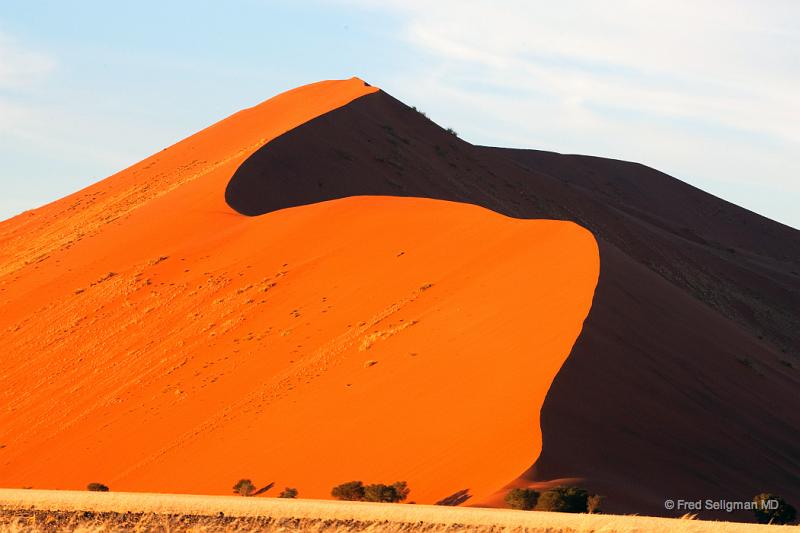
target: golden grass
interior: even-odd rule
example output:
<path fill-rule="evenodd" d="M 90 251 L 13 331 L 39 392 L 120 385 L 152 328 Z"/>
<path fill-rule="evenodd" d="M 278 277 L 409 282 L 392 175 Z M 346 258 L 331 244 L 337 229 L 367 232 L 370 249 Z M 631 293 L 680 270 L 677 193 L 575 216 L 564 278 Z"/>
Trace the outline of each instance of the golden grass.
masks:
<path fill-rule="evenodd" d="M 303 531 L 312 532 L 457 532 L 580 532 L 627 533 L 638 532 L 719 533 L 780 531 L 777 526 L 631 516 L 574 514 L 401 504 L 385 504 L 315 500 L 132 493 L 99 493 L 89 492 L 0 489 L 0 533 L 15 533 L 49 531 L 76 531 L 86 533 L 114 531 L 213 532 L 254 531 L 281 532 Z"/>

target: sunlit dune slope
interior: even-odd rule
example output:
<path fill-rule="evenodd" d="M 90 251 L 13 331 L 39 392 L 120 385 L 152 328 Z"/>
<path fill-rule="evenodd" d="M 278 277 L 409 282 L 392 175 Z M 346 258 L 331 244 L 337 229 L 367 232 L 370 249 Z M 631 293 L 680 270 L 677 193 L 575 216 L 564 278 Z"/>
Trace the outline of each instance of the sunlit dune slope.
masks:
<path fill-rule="evenodd" d="M 590 308 L 599 270 L 598 248 L 591 233 L 571 222 L 512 219 L 473 205 L 417 198 L 355 197 L 281 210 L 258 217 L 241 216 L 226 205 L 223 192 L 238 163 L 272 136 L 372 90 L 358 80 L 317 84 L 293 91 L 236 115 L 87 190 L 2 224 L 0 291 L 0 447 L 0 484 L 7 487 L 79 488 L 99 480 L 118 490 L 223 494 L 242 476 L 262 485 L 294 486 L 307 497 L 328 497 L 332 485 L 353 479 L 372 482 L 408 480 L 415 502 L 435 502 L 457 493 L 480 499 L 492 493 L 527 469 L 542 447 L 538 413 L 551 382 L 571 350 Z"/>

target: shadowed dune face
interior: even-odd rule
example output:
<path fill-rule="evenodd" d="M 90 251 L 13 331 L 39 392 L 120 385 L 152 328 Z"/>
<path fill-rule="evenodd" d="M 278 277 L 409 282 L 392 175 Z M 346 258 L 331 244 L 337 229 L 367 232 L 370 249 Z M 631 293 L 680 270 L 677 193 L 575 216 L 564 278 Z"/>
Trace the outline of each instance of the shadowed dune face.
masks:
<path fill-rule="evenodd" d="M 597 158 L 470 146 L 383 92 L 377 92 L 314 120 L 256 151 L 237 171 L 226 190 L 226 201 L 241 214 L 257 215 L 297 205 L 362 194 L 425 197 L 477 204 L 512 217 L 570 219 L 590 229 L 598 238 L 603 266 L 593 307 L 573 351 L 556 378 L 542 408 L 543 451 L 535 466 L 512 485 L 546 485 L 553 479 L 572 479 L 608 496 L 607 510 L 664 514 L 663 501 L 667 497 L 746 499 L 768 487 L 799 500 L 800 451 L 795 428 L 800 427 L 799 378 L 800 237 L 797 231 L 754 214 L 641 165 Z M 502 493 L 483 502 L 501 505 Z"/>
<path fill-rule="evenodd" d="M 0 255 L 9 259 L 0 273 L 0 350 L 4 355 L 0 372 L 0 479 L 3 485 L 77 489 L 99 480 L 115 489 L 224 494 L 238 478 L 250 477 L 259 485 L 296 486 L 305 497 L 329 497 L 331 486 L 356 478 L 369 482 L 408 480 L 414 501 L 432 503 L 460 493 L 461 498 L 484 499 L 527 468 L 540 451 L 539 411 L 551 382 L 568 355 L 589 310 L 600 267 L 596 242 L 590 232 L 570 222 L 512 219 L 477 206 L 420 198 L 356 197 L 284 209 L 253 218 L 234 213 L 224 204 L 223 191 L 235 169 L 272 136 L 373 91 L 357 79 L 303 87 L 236 115 L 81 193 L 0 224 Z"/>

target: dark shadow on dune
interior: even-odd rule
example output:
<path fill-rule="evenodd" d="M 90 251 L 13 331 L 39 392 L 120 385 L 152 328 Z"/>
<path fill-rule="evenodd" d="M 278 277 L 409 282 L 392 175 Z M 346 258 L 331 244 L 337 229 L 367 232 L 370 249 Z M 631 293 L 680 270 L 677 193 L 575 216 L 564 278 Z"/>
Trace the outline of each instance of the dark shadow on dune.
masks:
<path fill-rule="evenodd" d="M 262 494 L 273 488 L 275 484 L 274 482 L 269 483 L 263 487 L 255 491 L 252 495 L 253 496 L 257 496 Z"/>
<path fill-rule="evenodd" d="M 526 478 L 532 481 L 571 477 L 585 478 L 589 490 L 607 495 L 606 511 L 662 514 L 665 497 L 741 500 L 768 489 L 800 502 L 800 439 L 793 438 L 800 426 L 800 317 L 800 232 L 731 204 L 643 165 L 601 158 L 472 146 L 385 93 L 369 94 L 280 136 L 254 153 L 237 170 L 224 193 L 229 206 L 251 217 L 282 209 L 356 195 L 382 195 L 431 198 L 475 204 L 511 217 L 571 220 L 591 230 L 598 239 L 602 266 L 592 308 L 579 338 L 548 393 L 541 412 L 543 451 Z M 702 513 L 701 517 L 750 518 L 746 515 Z M 753 362 L 750 368 L 737 362 L 742 356 Z"/>
<path fill-rule="evenodd" d="M 435 505 L 446 506 L 457 506 L 469 500 L 473 496 L 469 492 L 468 488 L 456 492 L 436 502 L 435 501 Z"/>

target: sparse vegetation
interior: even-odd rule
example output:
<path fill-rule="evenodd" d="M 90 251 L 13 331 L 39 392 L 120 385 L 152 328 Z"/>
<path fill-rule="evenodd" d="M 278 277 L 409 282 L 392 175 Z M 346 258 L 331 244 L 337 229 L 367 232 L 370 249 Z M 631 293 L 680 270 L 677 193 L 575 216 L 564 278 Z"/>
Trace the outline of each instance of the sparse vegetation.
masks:
<path fill-rule="evenodd" d="M 256 490 L 255 486 L 250 479 L 240 479 L 233 487 L 233 492 L 242 496 L 251 496 Z"/>
<path fill-rule="evenodd" d="M 428 118 L 426 113 L 423 111 L 414 106 L 412 106 L 412 109 L 423 116 L 423 117 Z"/>
<path fill-rule="evenodd" d="M 87 489 L 88 491 L 97 492 L 107 492 L 109 491 L 109 487 L 104 484 L 96 482 L 92 482 L 87 485 Z"/>
<path fill-rule="evenodd" d="M 346 501 L 363 501 L 365 489 L 363 483 L 360 481 L 351 481 L 339 485 L 333 488 L 331 494 L 335 499 Z"/>
<path fill-rule="evenodd" d="M 407 498 L 410 489 L 407 486 L 406 482 L 402 481 L 398 481 L 391 485 L 379 484 L 375 484 L 369 485 L 364 488 L 364 501 L 391 503 L 397 503 L 403 501 Z"/>
<path fill-rule="evenodd" d="M 278 497 L 281 498 L 297 498 L 298 494 L 299 494 L 297 489 L 293 488 L 287 487 L 280 493 Z"/>
<path fill-rule="evenodd" d="M 513 509 L 522 510 L 531 510 L 536 506 L 539 496 L 539 492 L 530 488 L 515 488 L 508 492 L 505 498 L 505 502 Z"/>
<path fill-rule="evenodd" d="M 365 486 L 361 481 L 351 481 L 334 487 L 331 493 L 334 498 L 346 501 L 362 501 L 392 503 L 397 503 L 405 500 L 410 491 L 405 481 L 398 481 L 391 485 L 379 484 L 373 484 Z"/>
<path fill-rule="evenodd" d="M 601 508 L 604 497 L 597 494 L 593 494 L 588 497 L 587 502 L 587 512 L 591 514 L 599 513 L 603 512 Z"/>
<path fill-rule="evenodd" d="M 776 524 L 781 525 L 793 522 L 796 518 L 797 513 L 795 508 L 779 496 L 769 493 L 762 493 L 754 496 L 753 501 L 756 505 L 754 512 L 755 517 L 758 523 L 765 524 Z"/>
<path fill-rule="evenodd" d="M 446 129 L 447 133 L 448 133 L 456 137 L 458 137 L 458 136 L 457 132 L 453 129 L 452 128 L 448 128 Z"/>
<path fill-rule="evenodd" d="M 544 492 L 540 495 L 537 503 L 535 509 L 542 511 L 577 513 L 585 513 L 588 509 L 588 500 L 589 496 L 586 490 L 576 487 L 567 487 L 564 486 L 551 489 Z"/>
<path fill-rule="evenodd" d="M 734 533 L 763 531 L 763 525 L 637 516 L 521 512 L 509 510 L 469 508 L 443 508 L 424 505 L 369 504 L 361 505 L 348 502 L 316 502 L 312 500 L 297 500 L 289 502 L 275 498 L 255 498 L 237 499 L 166 494 L 115 494 L 115 505 L 121 506 L 119 511 L 109 511 L 108 497 L 84 491 L 60 491 L 56 494 L 44 491 L 12 490 L 0 489 L 0 533 L 28 533 L 80 531 L 84 533 L 98 533 L 112 531 L 169 531 L 173 533 L 203 532 L 208 533 L 243 531 L 326 533 L 334 532 L 387 531 L 407 533 L 469 532 L 484 533 L 503 531 L 553 532 L 560 531 L 602 531 L 608 533 L 628 533 L 636 530 L 660 533 Z"/>

